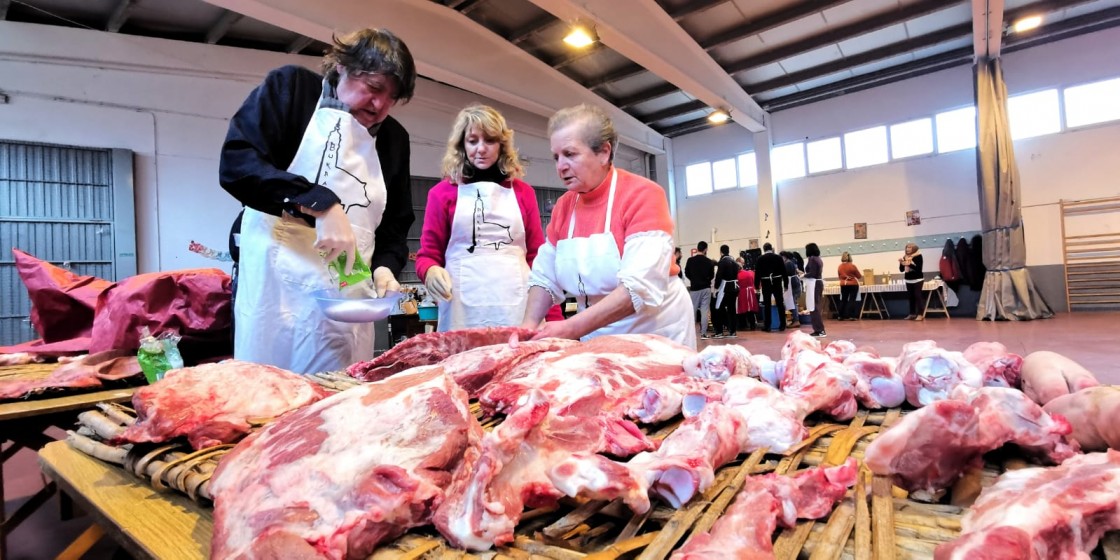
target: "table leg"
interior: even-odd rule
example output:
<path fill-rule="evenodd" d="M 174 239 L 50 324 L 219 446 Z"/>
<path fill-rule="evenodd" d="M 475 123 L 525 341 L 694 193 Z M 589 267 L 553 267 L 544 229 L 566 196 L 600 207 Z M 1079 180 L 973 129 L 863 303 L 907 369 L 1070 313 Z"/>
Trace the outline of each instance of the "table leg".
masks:
<path fill-rule="evenodd" d="M 58 555 L 54 560 L 78 560 L 95 545 L 96 545 L 105 534 L 101 526 L 95 523 L 90 526 Z"/>

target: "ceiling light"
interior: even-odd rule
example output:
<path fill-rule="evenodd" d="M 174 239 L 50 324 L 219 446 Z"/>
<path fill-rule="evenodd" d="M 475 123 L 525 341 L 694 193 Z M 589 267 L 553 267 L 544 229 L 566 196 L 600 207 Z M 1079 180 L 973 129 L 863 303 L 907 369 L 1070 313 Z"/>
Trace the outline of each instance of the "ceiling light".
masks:
<path fill-rule="evenodd" d="M 1017 33 L 1021 33 L 1039 27 L 1042 21 L 1042 17 L 1036 15 L 1022 18 L 1015 22 L 1012 27 L 1013 31 Z"/>
<path fill-rule="evenodd" d="M 581 22 L 577 22 L 571 26 L 569 32 L 563 39 L 564 42 L 573 47 L 578 48 L 586 47 L 599 41 L 597 34 L 593 25 Z"/>
<path fill-rule="evenodd" d="M 730 119 L 730 115 L 728 111 L 721 109 L 717 109 L 712 112 L 708 115 L 708 119 L 710 123 L 717 124 L 724 123 Z"/>

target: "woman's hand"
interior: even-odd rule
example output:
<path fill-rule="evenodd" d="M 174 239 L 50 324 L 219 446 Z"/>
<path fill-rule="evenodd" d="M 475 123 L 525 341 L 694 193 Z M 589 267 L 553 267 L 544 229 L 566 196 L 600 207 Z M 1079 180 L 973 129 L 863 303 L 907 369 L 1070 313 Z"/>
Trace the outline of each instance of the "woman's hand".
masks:
<path fill-rule="evenodd" d="M 314 247 L 316 250 L 326 252 L 325 260 L 329 262 L 334 261 L 341 253 L 346 252 L 346 261 L 343 273 L 348 275 L 353 273 L 353 265 L 357 256 L 355 235 L 343 208 L 340 204 L 336 204 L 324 211 L 315 211 L 301 206 L 300 211 L 316 218 L 316 231 L 317 235 Z"/>
<path fill-rule="evenodd" d="M 381 298 L 385 296 L 386 292 L 391 291 L 400 291 L 400 285 L 391 270 L 386 267 L 382 266 L 376 268 L 372 274 L 376 295 L 376 297 Z"/>
<path fill-rule="evenodd" d="M 536 333 L 530 340 L 539 340 L 545 338 L 561 338 L 578 340 L 581 336 L 576 330 L 572 328 L 573 324 L 572 319 L 567 320 L 546 322 L 536 329 Z"/>

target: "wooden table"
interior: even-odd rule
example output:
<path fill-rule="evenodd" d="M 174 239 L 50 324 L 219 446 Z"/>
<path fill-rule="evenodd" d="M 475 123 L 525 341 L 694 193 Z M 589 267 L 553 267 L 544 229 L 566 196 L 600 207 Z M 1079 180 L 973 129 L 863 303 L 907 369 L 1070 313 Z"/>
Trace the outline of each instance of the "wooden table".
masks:
<path fill-rule="evenodd" d="M 891 318 L 882 294 L 892 292 L 905 292 L 907 288 L 905 283 L 882 284 L 860 285 L 860 301 L 859 318 L 870 316 L 886 319 Z M 947 299 L 944 292 L 948 288 L 942 280 L 938 279 L 924 281 L 922 289 L 926 294 L 926 304 L 923 308 L 922 318 L 931 313 L 943 314 L 948 320 L 949 314 L 946 303 Z M 824 298 L 833 309 L 838 309 L 840 289 L 839 282 L 827 282 L 824 291 Z"/>
<path fill-rule="evenodd" d="M 40 449 L 39 459 L 44 473 L 59 485 L 60 489 L 93 516 L 104 530 L 137 559 L 195 560 L 209 558 L 211 534 L 213 529 L 212 510 L 200 506 L 184 496 L 171 491 L 157 492 L 147 482 L 114 465 L 109 465 L 73 449 L 66 442 L 53 442 Z"/>
<path fill-rule="evenodd" d="M 7 557 L 7 537 L 20 524 L 36 510 L 49 500 L 56 490 L 55 484 L 48 484 L 9 516 L 5 510 L 5 498 L 3 488 L 4 464 L 23 448 L 39 450 L 55 439 L 45 432 L 52 427 L 70 428 L 75 424 L 77 412 L 93 408 L 96 403 L 125 401 L 131 398 L 135 388 L 124 388 L 50 398 L 0 404 L 0 443 L 12 442 L 9 446 L 0 452 L 0 559 Z"/>

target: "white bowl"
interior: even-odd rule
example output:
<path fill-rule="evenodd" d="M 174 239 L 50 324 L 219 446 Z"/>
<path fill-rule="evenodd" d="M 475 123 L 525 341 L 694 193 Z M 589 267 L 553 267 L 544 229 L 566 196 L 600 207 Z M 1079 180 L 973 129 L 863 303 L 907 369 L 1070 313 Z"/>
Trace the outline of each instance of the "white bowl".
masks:
<path fill-rule="evenodd" d="M 399 304 L 400 300 L 404 297 L 402 293 L 393 291 L 387 292 L 383 298 L 367 298 L 360 290 L 349 294 L 332 289 L 325 289 L 311 292 L 324 315 L 335 321 L 351 323 L 363 323 L 377 321 L 386 319 Z"/>

